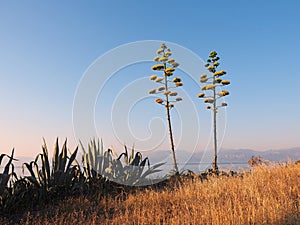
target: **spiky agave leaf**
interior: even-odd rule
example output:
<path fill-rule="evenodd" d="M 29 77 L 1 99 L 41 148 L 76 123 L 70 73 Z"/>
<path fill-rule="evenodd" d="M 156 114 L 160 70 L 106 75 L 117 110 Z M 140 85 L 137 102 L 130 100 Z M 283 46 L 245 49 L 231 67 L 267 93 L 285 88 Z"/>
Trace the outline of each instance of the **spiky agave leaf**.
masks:
<path fill-rule="evenodd" d="M 14 154 L 14 150 L 13 148 L 11 155 L 12 156 L 9 156 L 5 154 L 1 154 L 0 159 L 0 166 L 2 161 L 2 160 L 5 156 L 9 158 L 9 159 L 4 168 L 4 170 L 2 174 L 0 174 L 0 194 L 1 196 L 7 186 L 11 176 L 14 174 L 14 167 L 12 161 L 17 159 L 15 159 L 13 158 Z M 9 172 L 10 166 L 12 171 L 10 174 Z"/>

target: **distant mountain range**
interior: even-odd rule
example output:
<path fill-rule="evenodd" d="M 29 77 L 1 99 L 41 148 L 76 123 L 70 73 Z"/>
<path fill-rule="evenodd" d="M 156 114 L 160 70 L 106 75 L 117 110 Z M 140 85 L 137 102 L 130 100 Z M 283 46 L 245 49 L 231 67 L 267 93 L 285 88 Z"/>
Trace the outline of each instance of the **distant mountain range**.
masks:
<path fill-rule="evenodd" d="M 245 163 L 246 165 L 248 161 L 252 156 L 259 156 L 263 158 L 261 159 L 268 160 L 273 162 L 290 161 L 288 160 L 295 161 L 300 160 L 300 147 L 296 147 L 298 148 L 294 148 L 277 150 L 257 151 L 249 149 L 236 149 L 238 150 L 221 149 L 218 153 L 218 162 L 220 163 L 233 164 L 237 163 L 241 164 Z M 178 150 L 176 153 L 176 157 L 180 162 L 182 158 L 186 162 L 193 163 L 206 162 L 206 163 L 211 162 L 213 155 L 213 151 L 209 150 L 205 152 L 193 152 Z M 170 151 L 157 151 L 148 155 L 150 161 L 157 162 L 163 159 L 172 157 Z"/>
<path fill-rule="evenodd" d="M 262 157 L 262 159 L 276 162 L 285 161 L 290 161 L 288 160 L 295 161 L 300 160 L 300 147 L 296 148 L 286 149 L 277 150 L 257 151 L 256 151 L 249 149 L 229 150 L 221 150 L 219 154 L 220 161 L 224 161 L 228 162 L 228 161 L 232 162 L 243 161 L 247 162 L 252 156 L 258 156 Z"/>

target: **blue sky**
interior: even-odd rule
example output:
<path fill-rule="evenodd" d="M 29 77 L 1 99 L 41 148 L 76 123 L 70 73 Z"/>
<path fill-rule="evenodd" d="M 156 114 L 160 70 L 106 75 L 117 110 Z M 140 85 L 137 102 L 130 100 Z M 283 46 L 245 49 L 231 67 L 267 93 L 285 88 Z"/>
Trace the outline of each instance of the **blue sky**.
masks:
<path fill-rule="evenodd" d="M 50 1 L 46 2 L 30 1 L 0 1 L 0 75 L 1 79 L 0 86 L 0 152 L 9 152 L 15 146 L 17 155 L 30 156 L 39 152 L 43 136 L 51 147 L 57 135 L 62 140 L 67 137 L 72 148 L 76 145 L 72 121 L 73 100 L 80 81 L 88 67 L 100 56 L 122 44 L 145 40 L 160 40 L 184 46 L 205 60 L 211 50 L 216 50 L 221 58 L 221 67 L 226 70 L 232 83 L 228 88 L 231 94 L 226 100 L 229 105 L 226 112 L 226 131 L 221 148 L 249 148 L 261 150 L 299 147 L 300 121 L 299 87 L 300 79 L 298 67 L 300 47 L 299 42 L 300 37 L 299 14 L 300 3 L 296 1 L 234 1 L 187 1 L 178 3 L 174 1 Z M 136 107 L 129 116 L 133 129 L 143 138 L 151 133 L 147 127 L 152 117 L 161 117 L 164 124 L 164 111 L 148 99 L 141 105 Z M 102 104 L 103 96 L 99 95 L 95 108 L 97 129 L 105 144 L 119 148 L 118 141 L 112 132 L 109 107 L 111 102 L 105 100 Z M 122 84 L 126 84 L 141 77 L 151 75 L 151 62 L 133 67 L 128 67 L 116 74 L 107 87 L 107 93 L 117 93 L 122 89 L 122 85 L 112 84 L 118 81 L 118 76 L 123 76 Z M 192 100 L 197 102 L 200 124 L 199 151 L 207 147 L 210 131 L 210 116 L 203 103 L 192 96 L 199 91 L 188 80 L 185 88 L 191 96 Z M 135 140 L 119 133 L 122 142 L 131 146 Z M 188 134 L 182 135 L 179 131 L 174 135 L 179 139 L 185 138 L 186 142 L 194 142 Z M 157 148 L 168 149 L 168 138 L 162 135 L 162 144 Z M 179 117 L 174 111 L 174 127 L 180 131 Z M 183 144 L 179 147 L 185 149 L 190 147 Z M 188 114 L 190 109 L 184 109 L 184 113 Z"/>

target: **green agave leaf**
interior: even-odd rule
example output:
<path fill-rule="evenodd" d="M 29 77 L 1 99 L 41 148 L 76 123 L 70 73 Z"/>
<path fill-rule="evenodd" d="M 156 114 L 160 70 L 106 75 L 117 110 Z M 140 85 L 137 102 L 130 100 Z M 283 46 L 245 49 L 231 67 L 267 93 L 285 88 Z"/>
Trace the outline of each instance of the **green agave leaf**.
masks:
<path fill-rule="evenodd" d="M 43 180 L 43 184 L 47 187 L 48 187 L 48 184 L 46 172 L 45 164 L 44 160 L 45 162 L 45 158 L 44 154 L 41 155 L 42 165 L 42 169 L 38 172 L 40 172 L 41 179 Z"/>
<path fill-rule="evenodd" d="M 28 164 L 29 163 L 23 163 L 22 166 L 22 171 L 24 174 L 24 167 L 25 165 L 28 171 L 29 171 L 31 176 L 35 177 L 35 174 L 33 170 L 33 164 L 36 162 L 32 161 Z"/>
<path fill-rule="evenodd" d="M 143 180 L 144 179 L 151 174 L 153 174 L 161 171 L 163 170 L 149 170 L 151 169 L 147 170 L 141 177 L 140 180 Z"/>
<path fill-rule="evenodd" d="M 100 150 L 99 155 L 102 156 L 103 155 L 104 149 L 103 142 L 101 138 L 100 144 L 100 148 L 99 147 L 99 138 L 98 140 L 98 149 L 101 149 Z"/>
<path fill-rule="evenodd" d="M 68 163 L 66 170 L 66 172 L 68 172 L 70 168 L 76 157 L 78 151 L 78 147 L 77 147 L 71 156 Z"/>
<path fill-rule="evenodd" d="M 59 148 L 58 139 L 57 137 L 54 149 L 53 157 L 52 162 L 52 170 L 53 172 L 59 170 Z"/>
<path fill-rule="evenodd" d="M 9 157 L 9 160 L 6 165 L 4 169 L 4 170 L 3 174 L 7 174 L 7 176 L 9 172 L 9 168 L 12 163 L 13 159 L 14 160 L 13 156 L 14 154 L 14 150 L 13 148 L 11 156 L 7 156 Z"/>
<path fill-rule="evenodd" d="M 49 161 L 47 147 L 45 142 L 43 148 L 42 146 L 43 151 L 42 160 L 43 170 L 45 182 L 48 185 L 50 182 L 50 175 L 51 177 L 50 165 Z"/>
<path fill-rule="evenodd" d="M 73 161 L 79 170 L 80 170 L 80 165 L 77 159 L 76 160 L 77 152 Z M 77 150 L 78 153 L 78 145 L 73 153 L 69 150 L 68 151 L 71 156 L 69 160 L 71 160 L 72 156 L 72 153 L 73 155 L 76 150 Z"/>
<path fill-rule="evenodd" d="M 149 168 L 150 169 L 154 170 L 155 169 L 165 164 L 165 162 L 161 163 L 156 164 Z"/>
<path fill-rule="evenodd" d="M 97 160 L 98 162 L 97 158 L 99 154 L 99 148 L 97 148 L 97 145 L 95 139 L 93 139 L 92 144 L 92 151 L 93 161 L 93 165 L 96 166 L 97 164 Z"/>
<path fill-rule="evenodd" d="M 108 150 L 104 152 L 104 156 L 103 163 L 102 171 L 105 171 L 106 168 L 109 168 L 109 165 L 112 160 L 111 153 L 111 149 L 108 149 Z"/>
<path fill-rule="evenodd" d="M 124 145 L 124 149 L 125 147 L 124 152 L 125 150 L 124 155 L 125 153 L 124 158 L 125 156 L 124 161 L 127 166 L 129 164 L 129 160 L 127 147 L 128 146 Z"/>
<path fill-rule="evenodd" d="M 121 160 L 122 156 L 124 156 L 124 162 L 125 164 L 129 164 L 128 163 L 125 159 L 127 157 L 127 159 L 129 158 L 127 156 L 126 153 L 121 153 L 117 159 L 117 160 Z"/>
<path fill-rule="evenodd" d="M 116 151 L 112 148 L 111 151 L 112 154 L 115 159 L 119 158 L 118 157 L 118 155 Z"/>
<path fill-rule="evenodd" d="M 133 145 L 131 152 L 131 154 L 129 158 L 129 164 L 132 164 L 132 162 L 134 159 L 134 147 Z"/>
<path fill-rule="evenodd" d="M 2 161 L 5 156 L 10 157 L 6 154 L 1 154 L 0 157 L 0 164 L 1 166 Z"/>
<path fill-rule="evenodd" d="M 67 160 L 67 139 L 66 139 L 63 146 L 61 153 L 59 156 L 59 170 L 61 171 L 65 171 L 66 164 Z"/>
<path fill-rule="evenodd" d="M 137 152 L 135 155 L 135 156 L 131 162 L 130 165 L 137 166 L 139 166 L 140 162 L 142 158 L 142 156 L 140 152 Z"/>
<path fill-rule="evenodd" d="M 42 184 L 41 178 L 40 177 L 38 165 L 36 161 L 34 161 L 33 166 L 35 172 L 35 176 L 37 179 L 40 185 L 41 184 Z M 39 156 L 38 154 L 37 159 Z"/>
<path fill-rule="evenodd" d="M 148 157 L 147 157 L 140 163 L 139 168 L 139 170 L 137 175 L 139 178 L 142 174 L 145 166 L 148 161 L 148 165 L 150 165 L 150 163 Z"/>
<path fill-rule="evenodd" d="M 79 139 L 79 142 L 84 153 L 85 155 L 86 153 L 85 149 L 81 141 Z"/>
<path fill-rule="evenodd" d="M 86 168 L 85 166 L 86 170 L 85 168 L 86 172 L 86 173 L 88 177 L 89 178 L 93 177 L 91 175 L 91 168 L 89 162 L 88 164 L 87 154 L 85 154 L 84 157 L 85 161 L 84 159 L 85 163 Z"/>
<path fill-rule="evenodd" d="M 94 165 L 93 154 L 90 146 L 89 145 L 88 156 L 87 154 L 88 158 L 88 162 L 92 168 Z"/>
<path fill-rule="evenodd" d="M 148 175 L 162 171 L 163 170 L 156 170 L 157 168 L 165 164 L 165 161 L 164 163 L 160 163 L 156 164 L 151 167 L 146 171 L 145 171 L 141 177 L 141 179 L 145 179 Z"/>

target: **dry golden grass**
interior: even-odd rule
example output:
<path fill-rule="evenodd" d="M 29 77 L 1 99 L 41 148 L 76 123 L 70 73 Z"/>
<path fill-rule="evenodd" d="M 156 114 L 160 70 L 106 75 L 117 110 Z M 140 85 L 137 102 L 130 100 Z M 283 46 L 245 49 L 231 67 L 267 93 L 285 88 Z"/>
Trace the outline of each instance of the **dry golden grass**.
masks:
<path fill-rule="evenodd" d="M 138 225 L 163 224 L 202 224 L 225 225 L 230 224 L 234 225 L 257 224 L 300 224 L 300 165 L 292 164 L 286 167 L 274 166 L 272 168 L 264 166 L 255 168 L 251 173 L 246 173 L 241 177 L 227 177 L 211 178 L 207 181 L 202 182 L 198 180 L 188 180 L 174 189 L 169 189 L 157 191 L 151 190 L 138 191 L 136 194 L 130 194 L 124 199 L 108 197 L 99 201 L 85 198 L 68 199 L 55 206 L 49 206 L 42 210 L 37 212 L 32 212 L 23 216 L 20 224 L 123 224 Z"/>

